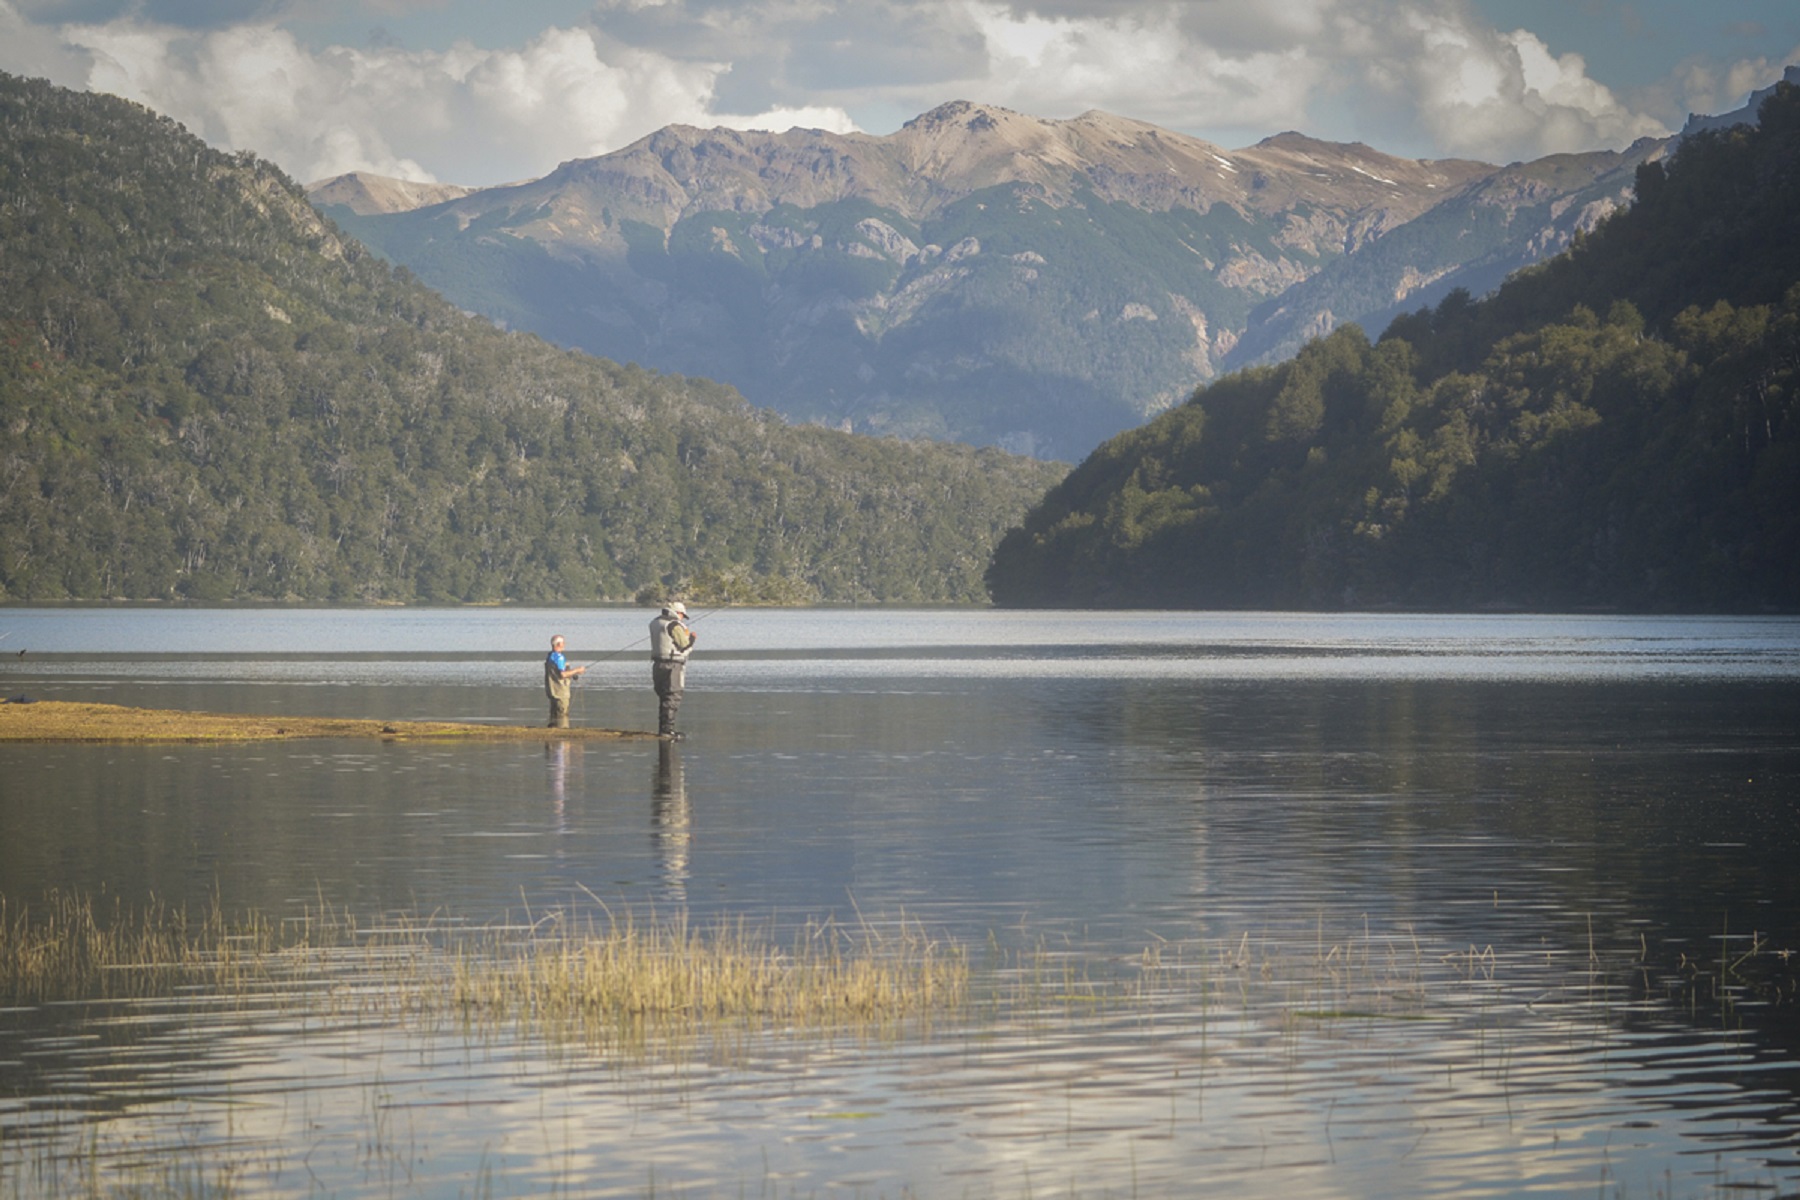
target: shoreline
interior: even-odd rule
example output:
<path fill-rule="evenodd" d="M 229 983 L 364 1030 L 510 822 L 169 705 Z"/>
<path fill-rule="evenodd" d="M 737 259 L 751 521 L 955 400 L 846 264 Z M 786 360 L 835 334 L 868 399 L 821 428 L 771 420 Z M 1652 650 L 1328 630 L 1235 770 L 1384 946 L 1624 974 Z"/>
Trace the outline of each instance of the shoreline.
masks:
<path fill-rule="evenodd" d="M 542 727 L 439 721 L 417 721 L 207 713 L 66 701 L 0 702 L 0 742 L 107 743 L 214 743 L 327 738 L 356 738 L 400 741 L 660 740 L 658 735 L 646 732 L 576 727 L 557 729 Z"/>

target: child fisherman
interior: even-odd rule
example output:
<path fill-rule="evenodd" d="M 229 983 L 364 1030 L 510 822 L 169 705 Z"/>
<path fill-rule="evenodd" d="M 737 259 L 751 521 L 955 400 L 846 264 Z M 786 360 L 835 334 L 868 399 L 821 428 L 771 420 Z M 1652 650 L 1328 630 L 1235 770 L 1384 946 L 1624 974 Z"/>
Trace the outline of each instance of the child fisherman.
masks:
<path fill-rule="evenodd" d="M 565 641 L 562 635 L 555 635 L 551 642 L 551 649 L 545 661 L 545 686 L 549 701 L 549 715 L 548 728 L 569 728 L 569 706 L 571 694 L 570 681 L 585 672 L 586 666 L 568 667 L 564 654 Z"/>

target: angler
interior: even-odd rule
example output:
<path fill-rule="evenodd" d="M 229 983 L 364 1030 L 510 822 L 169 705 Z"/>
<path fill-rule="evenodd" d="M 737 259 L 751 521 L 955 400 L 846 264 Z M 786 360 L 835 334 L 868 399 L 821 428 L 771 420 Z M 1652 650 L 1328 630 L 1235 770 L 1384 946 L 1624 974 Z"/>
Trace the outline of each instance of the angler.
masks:
<path fill-rule="evenodd" d="M 586 666 L 569 666 L 564 655 L 565 639 L 559 634 L 551 640 L 551 649 L 545 660 L 544 671 L 546 692 L 549 699 L 549 728 L 569 728 L 570 681 L 585 673 Z"/>
<path fill-rule="evenodd" d="M 650 635 L 653 685 L 659 700 L 659 736 L 680 741 L 684 736 L 674 729 L 676 715 L 682 701 L 687 658 L 698 638 L 688 623 L 687 609 L 682 602 L 673 600 L 666 603 L 650 624 Z"/>

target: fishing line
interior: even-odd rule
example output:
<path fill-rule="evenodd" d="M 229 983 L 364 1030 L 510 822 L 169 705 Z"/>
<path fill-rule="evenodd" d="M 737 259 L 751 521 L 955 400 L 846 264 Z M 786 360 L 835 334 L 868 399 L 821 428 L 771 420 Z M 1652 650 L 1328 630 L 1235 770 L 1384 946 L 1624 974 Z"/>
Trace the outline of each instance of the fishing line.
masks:
<path fill-rule="evenodd" d="M 650 641 L 650 635 L 646 634 L 627 645 L 603 654 L 592 660 L 581 665 L 585 669 L 630 651 Z M 811 570 L 815 575 L 819 569 L 849 554 L 861 549 L 857 546 L 845 546 L 835 553 L 818 560 L 812 564 Z M 735 607 L 733 603 L 725 602 L 687 620 L 690 626 L 728 608 Z"/>
<path fill-rule="evenodd" d="M 585 669 L 630 651 L 650 641 L 651 635 L 646 633 L 638 638 L 632 643 L 601 655 L 595 659 L 581 665 Z M 735 605 L 728 602 L 710 609 L 698 615 L 688 618 L 687 624 L 691 626 L 713 615 Z"/>

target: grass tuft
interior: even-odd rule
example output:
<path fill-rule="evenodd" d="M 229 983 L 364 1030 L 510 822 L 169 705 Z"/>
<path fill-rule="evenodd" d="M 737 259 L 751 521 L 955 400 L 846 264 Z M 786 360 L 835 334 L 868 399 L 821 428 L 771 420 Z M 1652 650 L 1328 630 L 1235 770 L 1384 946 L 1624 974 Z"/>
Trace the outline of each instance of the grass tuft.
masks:
<path fill-rule="evenodd" d="M 893 926 L 813 924 L 786 941 L 741 919 L 696 929 L 684 917 L 644 925 L 630 918 L 595 924 L 556 911 L 527 925 L 478 929 L 407 919 L 365 928 L 345 912 L 329 910 L 280 923 L 258 914 L 230 920 L 216 903 L 199 915 L 154 904 L 134 916 L 117 903 L 103 913 L 87 898 L 53 893 L 36 913 L 0 902 L 0 1004 L 157 997 L 198 990 L 216 998 L 342 1012 L 446 1017 L 472 1023 L 512 1021 L 550 1029 L 595 1032 L 604 1024 L 641 1031 L 645 1023 L 692 1028 L 753 1019 L 805 1026 L 876 1024 L 958 1008 L 969 999 L 968 955 L 903 918 Z"/>

